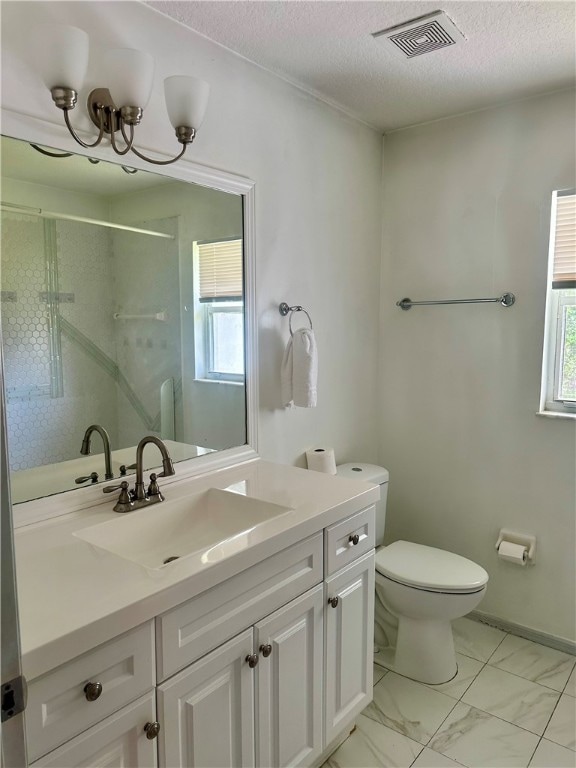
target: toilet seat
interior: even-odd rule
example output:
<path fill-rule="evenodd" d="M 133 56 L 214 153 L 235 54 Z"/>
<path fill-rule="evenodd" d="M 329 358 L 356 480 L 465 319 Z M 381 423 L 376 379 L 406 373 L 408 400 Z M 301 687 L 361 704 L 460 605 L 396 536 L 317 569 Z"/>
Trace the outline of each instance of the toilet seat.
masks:
<path fill-rule="evenodd" d="M 376 551 L 375 566 L 378 573 L 392 581 L 426 591 L 449 593 L 469 593 L 483 590 L 488 581 L 488 574 L 481 566 L 459 555 L 439 549 L 405 541 L 398 541 Z"/>

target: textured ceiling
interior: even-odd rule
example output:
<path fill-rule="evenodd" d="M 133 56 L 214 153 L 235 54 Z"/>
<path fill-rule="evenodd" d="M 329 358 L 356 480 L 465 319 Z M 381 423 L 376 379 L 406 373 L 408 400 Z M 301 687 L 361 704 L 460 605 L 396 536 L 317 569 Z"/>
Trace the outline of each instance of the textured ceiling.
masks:
<path fill-rule="evenodd" d="M 508 2 L 478 0 L 442 1 L 415 0 L 366 2 L 361 0 L 343 2 L 319 0 L 157 0 L 146 4 L 265 68 L 298 85 L 373 126 L 387 131 L 574 85 L 576 62 L 576 5 L 571 0 L 534 2 L 527 0 Z M 383 38 L 374 39 L 371 33 L 439 9 L 444 10 L 467 38 L 461 43 L 408 60 Z"/>

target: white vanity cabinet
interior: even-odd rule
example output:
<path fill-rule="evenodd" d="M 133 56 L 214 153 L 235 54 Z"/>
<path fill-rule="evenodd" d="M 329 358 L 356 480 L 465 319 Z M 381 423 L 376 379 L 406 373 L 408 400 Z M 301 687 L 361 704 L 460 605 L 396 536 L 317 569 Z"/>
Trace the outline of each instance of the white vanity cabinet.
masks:
<path fill-rule="evenodd" d="M 256 725 L 257 735 L 256 768 L 269 768 L 273 766 L 303 766 L 311 764 L 323 749 L 322 719 L 323 701 L 323 647 L 324 591 L 321 584 L 277 611 L 255 626 L 255 647 L 260 657 L 256 668 L 257 714 Z"/>
<path fill-rule="evenodd" d="M 242 633 L 158 687 L 158 713 L 162 728 L 159 738 L 159 765 L 174 768 L 181 766 L 192 768 L 221 768 L 225 766 L 244 768 L 254 765 L 254 690 L 253 671 L 245 660 L 253 651 L 253 633 L 251 629 Z"/>
<path fill-rule="evenodd" d="M 280 768 L 313 765 L 371 699 L 374 589 L 374 509 L 373 505 L 269 556 L 134 629 L 51 670 L 31 682 L 27 714 L 29 753 L 35 767 L 70 768 L 84 766 L 184 768 Z M 88 683 L 100 683 L 103 691 L 90 702 Z M 159 722 L 159 734 L 149 730 Z"/>
<path fill-rule="evenodd" d="M 307 764 L 322 752 L 323 612 L 323 536 L 321 532 L 286 549 L 157 618 L 158 680 L 167 679 L 158 686 L 159 721 L 164 725 L 160 735 L 160 765 L 169 768 L 180 766 L 201 768 L 229 766 L 295 766 Z M 187 663 L 182 671 L 170 676 Z"/>
<path fill-rule="evenodd" d="M 325 529 L 325 692 L 324 742 L 327 747 L 372 699 L 373 667 L 374 564 L 375 528 L 375 507 L 371 506 Z"/>
<path fill-rule="evenodd" d="M 372 699 L 373 675 L 373 623 L 374 601 L 374 552 L 371 551 L 325 581 L 326 598 L 325 627 L 326 640 L 325 652 L 325 745 L 330 744 L 348 723 L 362 711 Z"/>
<path fill-rule="evenodd" d="M 322 752 L 322 728 L 323 585 L 320 584 L 160 685 L 158 689 L 158 715 L 163 727 L 159 741 L 160 768 L 198 768 L 295 766 L 307 765 Z"/>

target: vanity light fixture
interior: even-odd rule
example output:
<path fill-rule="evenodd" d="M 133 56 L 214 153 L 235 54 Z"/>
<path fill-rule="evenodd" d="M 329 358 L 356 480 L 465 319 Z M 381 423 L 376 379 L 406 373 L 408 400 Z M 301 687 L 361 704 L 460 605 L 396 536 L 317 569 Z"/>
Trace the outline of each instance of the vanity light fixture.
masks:
<path fill-rule="evenodd" d="M 87 105 L 88 115 L 99 130 L 95 142 L 86 143 L 77 134 L 71 124 L 69 114 L 76 106 L 79 91 L 82 87 L 88 64 L 89 42 L 87 33 L 77 27 L 49 24 L 41 27 L 35 57 L 56 106 L 63 111 L 66 125 L 75 141 L 85 148 L 93 148 L 101 143 L 105 135 L 109 135 L 112 147 L 117 155 L 125 155 L 130 151 L 143 160 L 158 165 L 167 165 L 181 158 L 192 141 L 204 118 L 210 90 L 209 84 L 197 77 L 176 75 L 164 79 L 165 98 L 168 114 L 182 148 L 176 157 L 163 161 L 147 157 L 134 147 L 134 128 L 140 123 L 152 89 L 155 60 L 148 53 L 132 49 L 116 49 L 107 52 L 102 80 L 107 86 L 94 88 L 88 96 Z"/>

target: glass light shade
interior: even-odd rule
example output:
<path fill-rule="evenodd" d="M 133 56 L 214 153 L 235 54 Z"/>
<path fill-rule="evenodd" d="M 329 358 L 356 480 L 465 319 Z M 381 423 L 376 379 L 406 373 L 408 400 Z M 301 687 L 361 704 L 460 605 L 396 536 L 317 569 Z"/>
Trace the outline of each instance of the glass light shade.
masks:
<path fill-rule="evenodd" d="M 33 37 L 34 48 L 31 54 L 31 59 L 40 73 L 45 84 L 50 89 L 55 87 L 70 88 L 79 91 L 83 84 L 88 64 L 89 46 L 89 39 L 87 33 L 76 27 L 57 24 L 47 24 L 36 27 Z"/>
<path fill-rule="evenodd" d="M 210 91 L 210 87 L 208 83 L 196 77 L 175 75 L 165 79 L 164 84 L 166 104 L 169 118 L 174 128 L 185 126 L 197 130 L 202 123 L 206 110 Z"/>
<path fill-rule="evenodd" d="M 126 106 L 145 108 L 148 103 L 152 89 L 154 72 L 154 60 L 152 56 L 145 52 L 133 49 L 114 49 L 106 52 L 104 66 L 102 87 L 108 88 L 115 104 L 119 108 Z"/>

